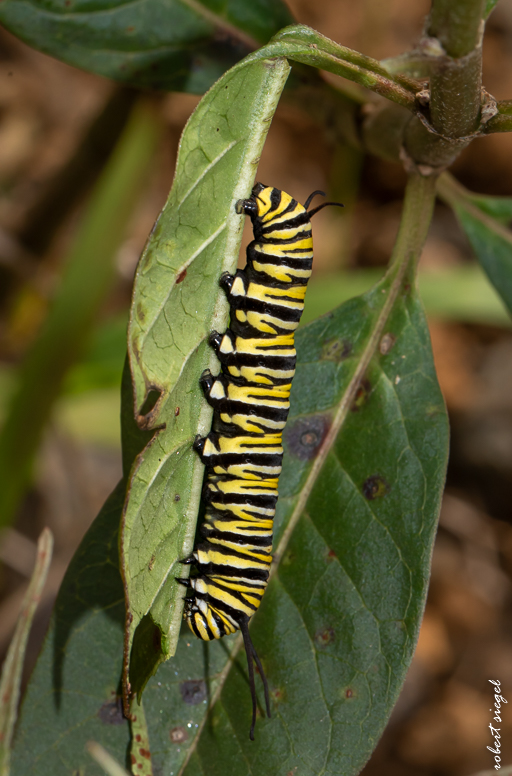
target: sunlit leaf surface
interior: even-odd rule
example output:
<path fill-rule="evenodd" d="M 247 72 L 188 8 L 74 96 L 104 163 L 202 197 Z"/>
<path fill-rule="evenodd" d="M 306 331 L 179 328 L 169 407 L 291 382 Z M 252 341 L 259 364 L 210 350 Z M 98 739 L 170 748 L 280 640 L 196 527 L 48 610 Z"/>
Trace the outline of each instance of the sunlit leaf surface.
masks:
<path fill-rule="evenodd" d="M 218 282 L 222 272 L 236 269 L 244 218 L 236 213 L 235 203 L 250 194 L 265 138 L 290 67 L 284 58 L 238 66 L 223 77 L 205 96 L 187 124 L 181 140 L 176 173 L 169 199 L 152 233 L 136 274 L 128 341 L 135 396 L 134 408 L 141 428 L 157 430 L 153 440 L 136 461 L 129 481 L 121 544 L 129 614 L 127 656 L 130 651 L 130 680 L 133 691 L 140 691 L 160 660 L 173 654 L 181 624 L 182 602 L 185 589 L 175 581 L 187 573 L 180 561 L 192 552 L 204 469 L 191 445 L 197 434 L 205 435 L 211 427 L 211 411 L 199 387 L 199 377 L 207 366 L 218 370 L 218 362 L 207 342 L 210 332 L 227 328 L 228 304 Z"/>

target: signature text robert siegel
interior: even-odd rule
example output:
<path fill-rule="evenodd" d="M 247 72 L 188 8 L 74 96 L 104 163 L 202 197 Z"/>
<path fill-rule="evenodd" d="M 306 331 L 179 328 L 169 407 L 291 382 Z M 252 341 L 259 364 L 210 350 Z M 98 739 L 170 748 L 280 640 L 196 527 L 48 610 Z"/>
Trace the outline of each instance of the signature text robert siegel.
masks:
<path fill-rule="evenodd" d="M 491 721 L 489 727 L 494 740 L 494 747 L 487 746 L 487 749 L 491 751 L 494 755 L 495 764 L 494 768 L 498 771 L 501 767 L 501 737 L 500 732 L 501 728 L 494 727 Z M 494 680 L 489 680 L 490 683 L 494 685 L 494 715 L 493 720 L 500 723 L 502 722 L 501 711 L 501 705 L 508 702 L 501 694 L 501 682 Z"/>

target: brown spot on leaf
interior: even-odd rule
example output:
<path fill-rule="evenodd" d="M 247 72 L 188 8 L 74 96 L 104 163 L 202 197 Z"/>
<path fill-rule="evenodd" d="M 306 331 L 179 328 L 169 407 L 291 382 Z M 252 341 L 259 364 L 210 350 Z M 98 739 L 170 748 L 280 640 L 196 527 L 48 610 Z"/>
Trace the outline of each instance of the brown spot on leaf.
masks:
<path fill-rule="evenodd" d="M 277 703 L 281 702 L 284 698 L 285 694 L 283 690 L 279 688 L 274 688 L 270 693 L 270 695 L 274 702 Z"/>
<path fill-rule="evenodd" d="M 333 629 L 329 627 L 317 631 L 315 635 L 314 640 L 318 647 L 324 647 L 333 642 L 335 637 L 335 634 Z"/>
<path fill-rule="evenodd" d="M 187 731 L 184 727 L 180 726 L 181 727 L 176 727 L 170 730 L 169 737 L 172 743 L 182 743 L 188 739 L 188 735 Z"/>
<path fill-rule="evenodd" d="M 150 751 L 146 749 L 142 748 L 140 748 L 139 751 L 140 756 L 146 759 L 150 759 Z"/>
<path fill-rule="evenodd" d="M 326 558 L 327 562 L 333 561 L 333 560 L 337 559 L 337 556 L 334 550 L 330 549 L 327 553 Z"/>
<path fill-rule="evenodd" d="M 364 377 L 357 389 L 353 402 L 351 406 L 351 411 L 356 412 L 360 411 L 367 401 L 371 393 L 372 387 L 370 382 Z"/>
<path fill-rule="evenodd" d="M 180 412 L 180 407 L 176 407 L 174 413 L 175 417 L 179 416 Z"/>
<path fill-rule="evenodd" d="M 175 502 L 179 502 L 181 498 L 179 494 L 175 494 L 174 499 Z"/>
<path fill-rule="evenodd" d="M 286 566 L 291 565 L 295 559 L 295 554 L 292 550 L 287 550 L 283 556 L 281 563 L 281 565 Z"/>
<path fill-rule="evenodd" d="M 321 445 L 324 440 L 330 426 L 330 418 L 320 415 L 307 418 L 302 418 L 287 426 L 284 433 L 285 441 L 291 453 L 302 460 L 310 460 L 316 456 Z"/>
<path fill-rule="evenodd" d="M 325 360 L 330 360 L 340 362 L 349 356 L 352 352 L 352 344 L 349 340 L 337 338 L 333 338 L 324 342 L 322 350 L 322 358 Z"/>
<path fill-rule="evenodd" d="M 123 712 L 122 699 L 120 696 L 116 696 L 114 700 L 103 704 L 98 711 L 98 717 L 103 724 L 110 725 L 121 725 L 126 721 Z"/>
<path fill-rule="evenodd" d="M 176 284 L 178 284 L 182 282 L 185 278 L 187 274 L 187 270 L 185 269 L 178 274 L 176 280 Z"/>
<path fill-rule="evenodd" d="M 205 700 L 207 695 L 206 684 L 203 680 L 191 680 L 180 683 L 180 691 L 184 702 L 190 705 L 196 705 Z"/>
<path fill-rule="evenodd" d="M 150 571 L 153 569 L 155 561 L 155 554 L 153 554 L 150 559 L 149 563 L 148 564 L 148 570 Z"/>
<path fill-rule="evenodd" d="M 353 697 L 353 692 L 351 688 L 347 688 L 345 691 L 345 696 L 348 700 L 349 699 Z"/>
<path fill-rule="evenodd" d="M 390 352 L 396 341 L 396 337 L 391 332 L 387 332 L 381 339 L 379 346 L 380 354 L 385 355 Z"/>
<path fill-rule="evenodd" d="M 390 491 L 390 487 L 385 478 L 377 474 L 378 475 L 373 475 L 367 478 L 363 484 L 362 491 L 365 498 L 371 501 L 384 496 Z"/>

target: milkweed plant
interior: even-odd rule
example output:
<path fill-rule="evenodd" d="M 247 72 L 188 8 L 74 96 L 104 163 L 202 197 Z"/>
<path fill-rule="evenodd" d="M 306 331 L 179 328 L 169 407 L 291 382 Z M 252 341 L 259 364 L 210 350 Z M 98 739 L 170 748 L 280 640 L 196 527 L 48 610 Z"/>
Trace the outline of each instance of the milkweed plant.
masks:
<path fill-rule="evenodd" d="M 437 197 L 452 208 L 485 273 L 508 309 L 512 308 L 512 200 L 470 193 L 451 176 L 449 167 L 476 138 L 512 130 L 512 101 L 497 101 L 482 84 L 482 44 L 486 21 L 498 0 L 433 0 L 420 42 L 409 52 L 381 62 L 345 47 L 294 20 L 283 0 L 235 0 L 231 2 L 159 0 L 91 4 L 88 0 L 2 0 L 0 22 L 28 44 L 67 63 L 139 88 L 204 94 L 184 128 L 170 194 L 148 240 L 135 275 L 122 386 L 123 477 L 84 538 L 69 567 L 57 599 L 50 631 L 27 689 L 9 758 L 12 774 L 99 774 L 104 771 L 84 747 L 92 739 L 133 774 L 352 776 L 360 772 L 378 742 L 401 689 L 414 652 L 423 613 L 448 455 L 448 421 L 435 372 L 427 323 L 417 284 L 417 268 Z M 256 733 L 250 741 L 251 696 L 241 633 L 204 642 L 182 624 L 188 567 L 181 562 L 194 553 L 205 470 L 193 442 L 210 434 L 213 412 L 200 386 L 201 374 L 221 371 L 209 337 L 228 328 L 230 309 L 220 276 L 237 272 L 244 218 L 237 204 L 250 198 L 265 140 L 280 98 L 289 101 L 328 128 L 336 143 L 402 165 L 408 175 L 400 224 L 386 273 L 365 293 L 327 305 L 295 334 L 297 361 L 283 441 L 284 456 L 275 516 L 271 578 L 249 632 L 268 682 L 269 719 L 262 684 L 256 684 Z M 152 119 L 142 96 L 125 131 L 155 144 Z M 6 512 L 13 511 L 28 476 L 28 464 L 14 472 Z M 13 433 L 8 416 L 0 440 L 0 458 L 9 473 Z M 74 256 L 86 274 L 93 259 L 91 250 Z M 121 138 L 125 155 L 137 143 Z M 129 203 L 117 199 L 119 212 L 129 213 Z M 103 214 L 103 232 L 116 220 Z"/>

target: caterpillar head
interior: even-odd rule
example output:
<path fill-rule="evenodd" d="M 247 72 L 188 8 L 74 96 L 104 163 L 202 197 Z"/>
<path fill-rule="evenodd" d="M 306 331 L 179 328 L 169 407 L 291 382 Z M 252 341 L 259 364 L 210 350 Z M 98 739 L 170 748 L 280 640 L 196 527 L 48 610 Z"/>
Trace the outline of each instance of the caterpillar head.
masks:
<path fill-rule="evenodd" d="M 251 197 L 246 200 L 239 200 L 236 204 L 235 208 L 237 213 L 244 213 L 250 216 L 253 222 L 263 218 L 269 211 L 274 209 L 279 203 L 281 199 L 281 192 L 273 187 L 260 183 L 256 183 L 252 190 Z"/>

